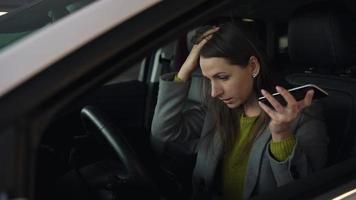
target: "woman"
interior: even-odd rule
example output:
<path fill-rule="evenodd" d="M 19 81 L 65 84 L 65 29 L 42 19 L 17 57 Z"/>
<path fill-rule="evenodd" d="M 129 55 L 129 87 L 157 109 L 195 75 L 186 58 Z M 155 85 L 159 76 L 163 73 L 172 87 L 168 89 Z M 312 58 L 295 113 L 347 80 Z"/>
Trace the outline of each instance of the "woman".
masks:
<path fill-rule="evenodd" d="M 194 199 L 209 199 L 220 196 L 226 199 L 248 199 L 254 195 L 270 191 L 295 179 L 306 177 L 312 172 L 323 167 L 327 158 L 327 145 L 328 141 L 324 123 L 321 119 L 320 110 L 316 104 L 312 103 L 313 91 L 308 91 L 304 99 L 297 102 L 292 95 L 284 88 L 277 86 L 276 90 L 281 93 L 287 103 L 286 107 L 281 105 L 268 91 L 272 91 L 262 50 L 258 45 L 257 37 L 247 28 L 242 28 L 242 24 L 227 22 L 204 33 L 196 43 L 178 73 L 163 75 L 161 79 L 157 103 L 152 126 L 152 138 L 165 144 L 175 143 L 184 147 L 186 153 L 197 154 L 196 162 L 193 174 L 193 183 Z M 200 64 L 203 76 L 209 81 L 209 86 L 206 91 L 211 95 L 202 106 L 183 110 L 190 84 L 190 77 L 193 71 Z M 272 106 L 270 107 L 257 101 L 260 95 L 265 96 Z"/>

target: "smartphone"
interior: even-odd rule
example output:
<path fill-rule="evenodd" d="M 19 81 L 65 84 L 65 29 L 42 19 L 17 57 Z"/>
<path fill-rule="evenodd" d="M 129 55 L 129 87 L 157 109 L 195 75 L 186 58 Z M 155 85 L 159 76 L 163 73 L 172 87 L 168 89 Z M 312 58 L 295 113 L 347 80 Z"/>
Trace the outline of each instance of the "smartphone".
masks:
<path fill-rule="evenodd" d="M 293 95 L 297 102 L 298 101 L 303 100 L 305 96 L 308 90 L 314 90 L 313 100 L 322 98 L 328 96 L 328 93 L 324 90 L 317 86 L 313 84 L 307 84 L 301 86 L 290 89 L 288 91 Z M 281 105 L 285 106 L 288 104 L 280 93 L 275 93 L 271 95 L 277 100 L 277 101 L 281 103 Z M 258 98 L 258 100 L 271 107 L 273 107 L 272 106 L 267 99 L 263 96 Z"/>

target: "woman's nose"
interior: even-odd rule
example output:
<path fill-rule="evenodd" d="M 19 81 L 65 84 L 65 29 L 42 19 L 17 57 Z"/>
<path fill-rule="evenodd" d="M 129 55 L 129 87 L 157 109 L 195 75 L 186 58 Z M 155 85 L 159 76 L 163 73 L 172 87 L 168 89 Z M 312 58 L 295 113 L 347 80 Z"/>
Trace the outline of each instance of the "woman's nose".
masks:
<path fill-rule="evenodd" d="M 222 94 L 222 89 L 218 86 L 214 84 L 211 84 L 211 95 L 213 98 L 217 97 Z"/>

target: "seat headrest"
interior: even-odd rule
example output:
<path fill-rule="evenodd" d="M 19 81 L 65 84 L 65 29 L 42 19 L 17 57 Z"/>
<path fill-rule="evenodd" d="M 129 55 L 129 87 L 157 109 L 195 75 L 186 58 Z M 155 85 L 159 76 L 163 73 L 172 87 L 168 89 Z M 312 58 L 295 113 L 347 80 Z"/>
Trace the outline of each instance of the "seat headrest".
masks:
<path fill-rule="evenodd" d="M 356 28 L 355 23 L 352 17 L 341 11 L 330 11 L 330 9 L 325 9 L 315 10 L 296 14 L 290 21 L 288 29 L 288 45 L 290 58 L 293 62 L 307 67 L 328 68 L 332 70 L 343 69 L 347 68 L 356 63 L 356 45 L 355 41 L 356 35 Z"/>

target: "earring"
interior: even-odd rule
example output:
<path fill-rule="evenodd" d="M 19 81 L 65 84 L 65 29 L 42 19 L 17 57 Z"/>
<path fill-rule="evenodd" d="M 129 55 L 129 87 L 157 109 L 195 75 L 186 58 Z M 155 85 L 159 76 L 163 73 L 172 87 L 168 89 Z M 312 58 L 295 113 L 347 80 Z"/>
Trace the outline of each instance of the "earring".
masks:
<path fill-rule="evenodd" d="M 252 76 L 254 79 L 257 75 L 258 74 L 253 74 Z"/>

